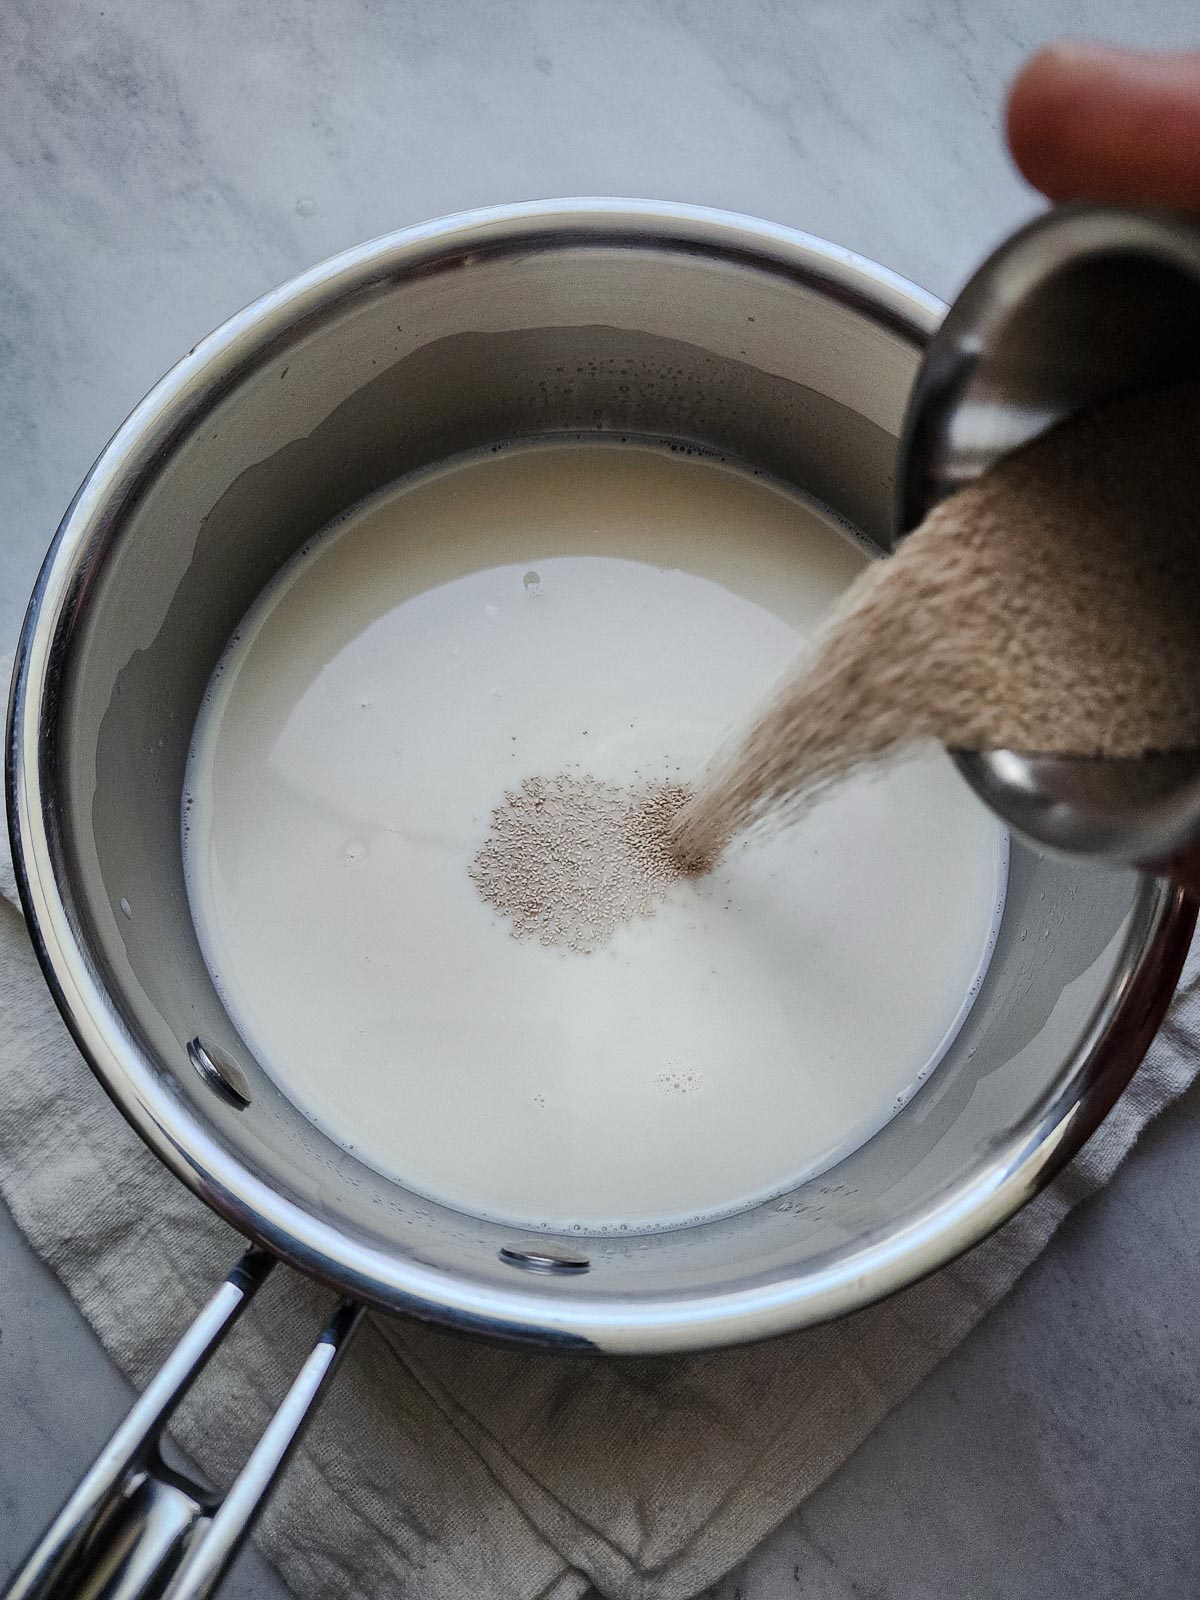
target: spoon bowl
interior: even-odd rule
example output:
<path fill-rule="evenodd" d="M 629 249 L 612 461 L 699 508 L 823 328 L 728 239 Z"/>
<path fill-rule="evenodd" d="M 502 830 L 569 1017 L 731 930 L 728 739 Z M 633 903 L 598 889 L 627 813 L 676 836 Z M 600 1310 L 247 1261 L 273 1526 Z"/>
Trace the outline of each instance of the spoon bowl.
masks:
<path fill-rule="evenodd" d="M 1000 458 L 1089 406 L 1200 376 L 1200 228 L 1182 219 L 1107 207 L 1060 206 L 1013 235 L 988 258 L 965 286 L 929 345 L 910 398 L 901 445 L 897 487 L 897 538 L 909 533 L 940 500 L 971 482 Z M 1130 759 L 1070 758 L 1000 751 L 954 753 L 960 769 L 980 797 L 1005 822 L 1031 841 L 1050 849 L 1140 865 L 1166 861 L 1200 844 L 1200 750 Z"/>

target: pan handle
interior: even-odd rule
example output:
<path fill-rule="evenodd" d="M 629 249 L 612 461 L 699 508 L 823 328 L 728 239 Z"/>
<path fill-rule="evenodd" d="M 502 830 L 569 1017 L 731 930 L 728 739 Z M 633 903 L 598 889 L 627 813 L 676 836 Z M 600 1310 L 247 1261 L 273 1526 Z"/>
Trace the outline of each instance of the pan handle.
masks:
<path fill-rule="evenodd" d="M 227 1494 L 207 1491 L 165 1464 L 159 1447 L 168 1419 L 274 1266 L 273 1257 L 254 1247 L 246 1252 L 167 1358 L 12 1581 L 3 1600 L 201 1600 L 215 1591 L 266 1501 L 357 1328 L 363 1308 L 352 1300 L 340 1304 Z"/>

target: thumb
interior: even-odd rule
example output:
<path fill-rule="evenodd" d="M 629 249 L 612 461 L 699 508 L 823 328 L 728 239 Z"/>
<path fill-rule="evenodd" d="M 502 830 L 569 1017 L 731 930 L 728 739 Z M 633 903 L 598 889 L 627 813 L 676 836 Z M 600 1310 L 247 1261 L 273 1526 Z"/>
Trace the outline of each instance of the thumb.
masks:
<path fill-rule="evenodd" d="M 1012 86 L 1007 109 L 1008 141 L 1018 168 L 1033 185 L 1054 200 L 1078 199 L 1189 211 L 1200 215 L 1200 52 L 1178 54 L 1146 53 L 1081 42 L 1061 42 L 1042 51 L 1027 64 Z"/>

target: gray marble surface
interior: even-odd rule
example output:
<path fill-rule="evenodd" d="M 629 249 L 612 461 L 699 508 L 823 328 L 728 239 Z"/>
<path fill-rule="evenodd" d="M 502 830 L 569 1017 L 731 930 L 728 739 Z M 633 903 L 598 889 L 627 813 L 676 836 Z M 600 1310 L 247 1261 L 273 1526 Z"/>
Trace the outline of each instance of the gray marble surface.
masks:
<path fill-rule="evenodd" d="M 230 311 L 306 264 L 358 240 L 411 221 L 481 203 L 560 194 L 632 194 L 703 202 L 759 214 L 838 240 L 949 296 L 984 249 L 1035 205 L 1009 168 L 998 137 L 1001 89 L 1017 62 L 1042 39 L 1067 31 L 1168 46 L 1197 41 L 1193 0 L 1015 0 L 329 0 L 217 0 L 184 8 L 151 0 L 5 0 L 0 9 L 0 651 L 10 649 L 43 548 L 83 472 L 122 416 L 166 367 Z M 934 1600 L 1055 1594 L 1065 1600 L 1200 1593 L 1200 1158 L 1200 1099 L 1194 1094 L 1156 1126 L 1108 1192 L 1079 1212 L 1007 1302 L 746 1565 L 713 1592 L 723 1600 Z M 59 1289 L 0 1217 L 0 1573 L 34 1536 L 124 1406 L 128 1392 Z M 252 1553 L 243 1558 L 227 1592 L 268 1597 L 278 1586 Z"/>

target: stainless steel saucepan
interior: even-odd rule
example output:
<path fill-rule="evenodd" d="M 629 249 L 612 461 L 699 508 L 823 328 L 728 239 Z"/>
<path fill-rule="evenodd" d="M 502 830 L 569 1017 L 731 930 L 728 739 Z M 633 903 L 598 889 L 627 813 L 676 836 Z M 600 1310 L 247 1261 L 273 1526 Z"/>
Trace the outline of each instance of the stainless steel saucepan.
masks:
<path fill-rule="evenodd" d="M 408 230 L 350 251 L 261 299 L 197 347 L 147 397 L 105 450 L 65 516 L 37 584 L 20 645 L 7 738 L 10 827 L 24 904 L 50 987 L 87 1060 L 119 1107 L 164 1163 L 255 1244 L 165 1365 L 17 1580 L 13 1595 L 204 1596 L 216 1585 L 353 1330 L 361 1302 L 501 1339 L 610 1352 L 667 1352 L 761 1338 L 844 1314 L 916 1280 L 988 1234 L 1046 1182 L 1097 1125 L 1131 1076 L 1170 999 L 1194 920 L 1182 896 L 1135 872 L 1066 863 L 1015 842 L 999 944 L 971 1015 L 947 1058 L 898 1117 L 829 1175 L 735 1218 L 643 1237 L 536 1238 L 429 1203 L 378 1175 L 320 1133 L 263 1071 L 227 1017 L 203 964 L 184 895 L 179 818 L 185 754 L 202 693 L 226 641 L 264 584 L 305 540 L 347 507 L 413 468 L 496 440 L 586 429 L 712 444 L 823 499 L 883 548 L 890 542 L 899 432 L 916 371 L 944 307 L 909 284 L 846 251 L 782 228 L 692 207 L 582 200 L 497 209 Z M 162 1465 L 156 1443 L 173 1406 L 276 1257 L 343 1290 L 348 1297 L 235 1486 L 217 1500 Z"/>

